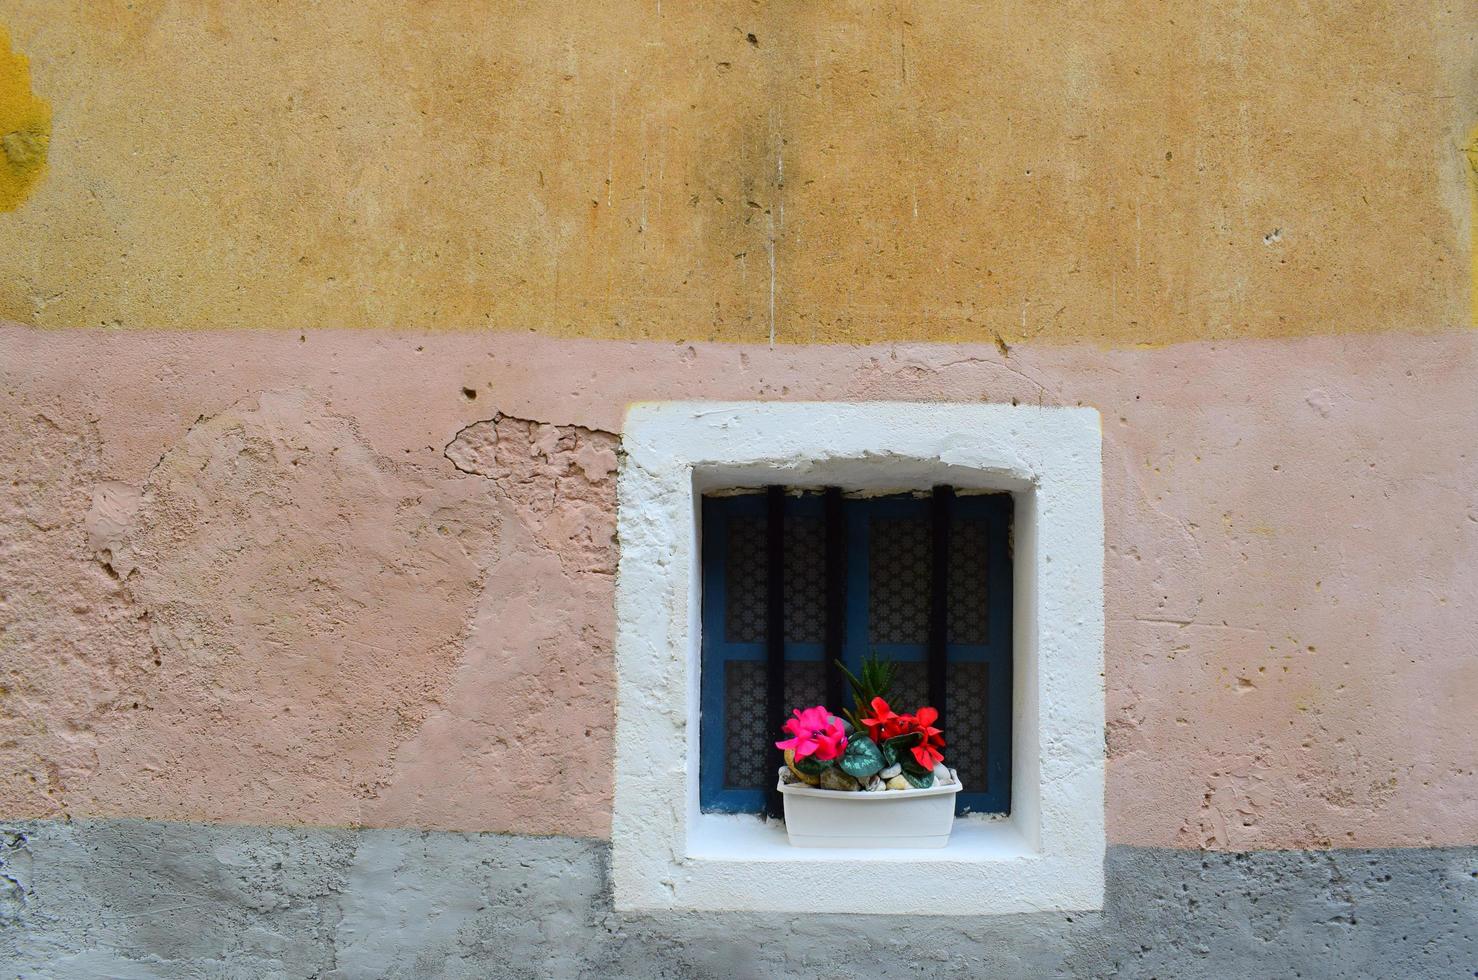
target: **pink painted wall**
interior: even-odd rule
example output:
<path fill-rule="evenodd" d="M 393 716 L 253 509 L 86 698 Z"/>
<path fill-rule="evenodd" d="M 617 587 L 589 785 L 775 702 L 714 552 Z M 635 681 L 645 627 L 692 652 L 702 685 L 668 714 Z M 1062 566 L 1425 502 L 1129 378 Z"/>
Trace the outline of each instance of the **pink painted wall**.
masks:
<path fill-rule="evenodd" d="M 609 831 L 613 686 L 611 658 L 615 449 L 625 406 L 633 400 L 695 398 L 1015 400 L 1096 406 L 1105 420 L 1109 839 L 1115 842 L 1223 849 L 1444 844 L 1478 842 L 1472 715 L 1478 696 L 1478 467 L 1471 434 L 1478 430 L 1478 334 L 1335 337 L 1108 351 L 1093 347 L 754 347 L 557 340 L 518 335 L 41 332 L 15 326 L 0 332 L 0 373 L 8 403 L 0 421 L 0 549 L 0 811 L 9 817 L 123 815 L 261 823 L 407 826 L 603 836 Z"/>

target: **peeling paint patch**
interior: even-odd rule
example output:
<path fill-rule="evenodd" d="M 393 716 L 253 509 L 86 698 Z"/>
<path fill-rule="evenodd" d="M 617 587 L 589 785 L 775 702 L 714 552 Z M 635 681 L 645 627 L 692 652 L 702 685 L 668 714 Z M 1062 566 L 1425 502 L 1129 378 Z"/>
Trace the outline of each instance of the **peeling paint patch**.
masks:
<path fill-rule="evenodd" d="M 8 31 L 0 25 L 0 212 L 13 211 L 23 203 L 46 170 L 52 123 L 50 104 L 32 92 L 28 58 L 12 49 Z"/>
<path fill-rule="evenodd" d="M 614 539 L 615 481 L 617 440 L 613 434 L 576 425 L 563 426 L 500 414 L 464 427 L 444 449 L 444 456 L 461 472 L 490 479 L 529 524 L 537 539 L 557 553 L 569 552 L 577 569 L 613 575 L 615 567 Z"/>

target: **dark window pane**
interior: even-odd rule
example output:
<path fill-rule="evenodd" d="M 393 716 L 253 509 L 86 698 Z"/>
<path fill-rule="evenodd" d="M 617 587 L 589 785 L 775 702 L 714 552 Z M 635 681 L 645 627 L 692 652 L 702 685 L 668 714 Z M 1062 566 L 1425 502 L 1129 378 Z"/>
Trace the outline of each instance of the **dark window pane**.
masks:
<path fill-rule="evenodd" d="M 822 661 L 792 661 L 786 663 L 785 690 L 787 710 L 802 709 L 825 704 L 825 673 Z M 841 710 L 842 705 L 829 706 L 833 710 Z"/>
<path fill-rule="evenodd" d="M 925 662 L 899 662 L 896 677 L 888 699 L 890 707 L 898 713 L 914 713 L 918 708 L 927 704 L 928 692 L 927 668 Z"/>
<path fill-rule="evenodd" d="M 764 785 L 764 750 L 767 733 L 766 706 L 767 691 L 766 680 L 767 664 L 763 661 L 735 661 L 726 663 L 725 746 L 724 782 L 727 786 L 737 788 L 757 788 Z"/>
<path fill-rule="evenodd" d="M 948 727 L 944 730 L 946 764 L 957 770 L 965 791 L 973 793 L 986 792 L 987 787 L 988 724 L 989 664 L 982 662 L 954 662 L 948 666 L 947 709 Z"/>
<path fill-rule="evenodd" d="M 824 638 L 826 589 L 825 580 L 825 532 L 822 518 L 787 516 L 785 550 L 785 597 L 786 640 L 790 643 L 822 643 Z M 765 550 L 767 521 L 764 517 L 734 517 L 729 523 L 727 577 L 726 639 L 731 643 L 763 643 L 766 639 L 766 592 L 768 579 Z"/>
<path fill-rule="evenodd" d="M 949 546 L 948 638 L 951 644 L 983 645 L 988 642 L 987 625 L 987 540 L 986 527 L 983 521 L 953 521 Z"/>
<path fill-rule="evenodd" d="M 727 575 L 726 637 L 729 642 L 744 643 L 760 643 L 765 641 L 766 633 L 767 570 L 766 565 L 766 521 L 763 517 L 737 516 L 729 520 Z"/>
<path fill-rule="evenodd" d="M 880 518 L 869 521 L 869 582 L 871 597 L 869 617 L 871 643 L 924 644 L 928 638 L 930 561 L 930 526 L 926 520 L 914 518 Z"/>
<path fill-rule="evenodd" d="M 826 605 L 825 560 L 825 531 L 823 518 L 792 517 L 787 514 L 785 550 L 785 609 L 786 639 L 788 643 L 822 643 L 824 639 Z"/>

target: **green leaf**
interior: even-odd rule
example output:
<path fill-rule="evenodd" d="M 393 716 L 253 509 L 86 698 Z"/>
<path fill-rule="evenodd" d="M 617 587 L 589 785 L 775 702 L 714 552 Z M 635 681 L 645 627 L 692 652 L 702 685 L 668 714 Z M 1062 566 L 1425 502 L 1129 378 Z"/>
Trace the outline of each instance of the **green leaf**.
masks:
<path fill-rule="evenodd" d="M 879 697 L 886 700 L 896 676 L 898 668 L 897 664 L 873 654 L 863 659 L 860 669 L 860 676 L 851 672 L 840 660 L 834 661 L 846 677 L 853 692 L 855 715 L 861 717 L 868 713 L 873 699 Z"/>
<path fill-rule="evenodd" d="M 917 761 L 912 752 L 900 753 L 899 762 L 905 773 L 912 772 L 916 775 L 921 776 L 933 770 L 920 765 Z"/>
<path fill-rule="evenodd" d="M 918 744 L 922 739 L 922 732 L 911 732 L 906 734 L 893 737 L 884 742 L 881 747 L 882 756 L 886 767 L 896 764 L 903 764 L 905 759 L 912 759 L 911 753 L 906 751 Z"/>
<path fill-rule="evenodd" d="M 807 775 L 819 777 L 820 773 L 832 765 L 832 760 L 821 760 L 812 755 L 802 759 L 796 760 L 794 764 L 797 770 Z"/>
<path fill-rule="evenodd" d="M 923 732 L 913 731 L 890 738 L 885 744 L 893 746 L 901 758 L 904 750 L 910 749 L 922 742 Z"/>
<path fill-rule="evenodd" d="M 880 771 L 884 766 L 882 752 L 870 738 L 858 737 L 850 740 L 844 754 L 837 764 L 840 770 L 858 779 L 864 779 Z"/>
<path fill-rule="evenodd" d="M 913 787 L 919 789 L 930 788 L 934 782 L 934 775 L 932 771 L 927 772 L 922 775 L 917 774 L 905 765 L 902 772 L 903 778 Z"/>

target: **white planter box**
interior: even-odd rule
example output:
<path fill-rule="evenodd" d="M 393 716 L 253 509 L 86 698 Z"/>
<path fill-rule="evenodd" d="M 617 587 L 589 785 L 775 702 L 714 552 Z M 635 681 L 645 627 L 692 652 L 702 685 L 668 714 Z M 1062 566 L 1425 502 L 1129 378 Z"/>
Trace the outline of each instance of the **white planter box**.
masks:
<path fill-rule="evenodd" d="M 947 844 L 954 820 L 956 795 L 962 788 L 958 781 L 950 785 L 918 789 L 859 792 L 828 790 L 781 782 L 787 835 L 791 846 L 846 848 L 942 848 Z"/>

